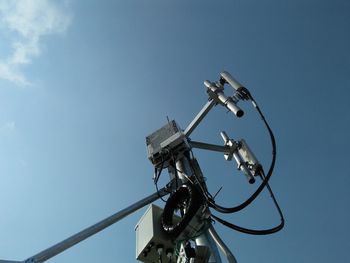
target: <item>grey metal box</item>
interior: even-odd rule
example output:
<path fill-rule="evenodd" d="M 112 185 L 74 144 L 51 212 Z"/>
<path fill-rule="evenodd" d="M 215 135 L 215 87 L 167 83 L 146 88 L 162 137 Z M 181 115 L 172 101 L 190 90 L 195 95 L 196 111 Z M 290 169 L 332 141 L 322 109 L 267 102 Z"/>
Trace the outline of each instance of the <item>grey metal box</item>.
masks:
<path fill-rule="evenodd" d="M 163 262 L 168 262 L 166 258 L 165 251 L 168 249 L 174 249 L 175 244 L 170 239 L 166 237 L 161 227 L 161 222 L 160 222 L 163 209 L 153 204 L 147 208 L 145 214 L 141 218 L 137 224 L 135 228 L 136 234 L 136 256 L 137 260 L 148 263 L 158 263 L 157 245 L 163 245 L 164 249 L 163 258 L 162 257 Z"/>
<path fill-rule="evenodd" d="M 165 250 L 170 249 L 175 250 L 175 242 L 181 240 L 185 240 L 199 233 L 203 225 L 203 215 L 200 208 L 197 213 L 189 223 L 182 233 L 174 240 L 170 239 L 164 232 L 162 228 L 161 219 L 163 209 L 153 204 L 148 207 L 148 208 L 135 227 L 136 235 L 136 259 L 146 263 L 158 263 L 157 245 L 163 245 L 163 262 L 168 262 L 168 259 L 166 259 Z M 173 217 L 173 222 L 176 223 L 182 219 L 179 216 L 175 215 Z M 174 256 L 171 262 L 176 262 Z M 208 216 L 207 212 L 205 216 Z"/>
<path fill-rule="evenodd" d="M 177 123 L 173 120 L 168 123 L 148 136 L 146 138 L 148 157 L 152 163 L 156 166 L 160 166 L 162 164 L 163 168 L 167 167 L 167 160 L 169 157 L 166 152 L 163 151 L 165 147 L 171 148 L 171 149 L 183 143 L 184 141 L 184 135 Z"/>
<path fill-rule="evenodd" d="M 173 135 L 180 131 L 180 129 L 174 119 L 168 123 L 148 136 L 146 138 L 146 142 L 148 149 L 148 157 L 150 157 L 155 154 L 159 152 L 161 149 L 161 143 Z"/>

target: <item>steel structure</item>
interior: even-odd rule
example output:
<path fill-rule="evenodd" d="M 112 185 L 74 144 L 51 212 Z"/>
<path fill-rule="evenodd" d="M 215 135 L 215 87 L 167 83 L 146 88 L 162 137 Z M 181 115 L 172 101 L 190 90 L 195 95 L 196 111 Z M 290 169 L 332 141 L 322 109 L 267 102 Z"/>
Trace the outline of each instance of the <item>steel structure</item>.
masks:
<path fill-rule="evenodd" d="M 279 231 L 284 225 L 283 215 L 268 184 L 275 163 L 276 147 L 274 137 L 270 128 L 250 92 L 227 72 L 221 72 L 219 81 L 213 82 L 206 80 L 204 84 L 208 95 L 208 101 L 186 128 L 182 130 L 175 121 L 170 121 L 164 126 L 153 133 L 146 138 L 148 157 L 155 167 L 154 182 L 156 186 L 163 169 L 167 169 L 170 179 L 168 184 L 163 188 L 143 199 L 99 222 L 44 250 L 22 261 L 12 261 L 0 260 L 0 263 L 39 263 L 44 262 L 71 247 L 115 223 L 139 209 L 169 194 L 164 209 L 151 205 L 136 227 L 137 239 L 136 259 L 148 263 L 176 263 L 198 262 L 205 263 L 222 263 L 219 248 L 230 263 L 235 263 L 236 259 L 232 253 L 216 232 L 212 224 L 213 219 L 235 230 L 250 234 L 269 234 Z M 190 140 L 191 134 L 214 106 L 222 105 L 238 117 L 242 117 L 245 112 L 236 104 L 241 100 L 250 100 L 259 113 L 269 132 L 273 148 L 273 159 L 267 175 L 244 139 L 237 141 L 232 139 L 223 131 L 221 135 L 223 139 L 223 145 L 217 145 Z M 254 183 L 259 176 L 263 180 L 254 194 L 239 206 L 229 208 L 223 207 L 215 203 L 214 198 L 208 191 L 199 165 L 192 152 L 193 148 L 215 151 L 223 153 L 226 160 L 233 160 L 237 163 L 237 167 L 247 178 L 249 183 Z M 212 214 L 211 209 L 224 213 L 232 213 L 242 210 L 256 198 L 264 187 L 268 189 L 281 217 L 281 224 L 274 228 L 265 230 L 253 230 L 240 227 L 226 221 Z M 227 96 L 224 92 L 224 87 L 227 83 L 234 91 L 234 96 Z"/>

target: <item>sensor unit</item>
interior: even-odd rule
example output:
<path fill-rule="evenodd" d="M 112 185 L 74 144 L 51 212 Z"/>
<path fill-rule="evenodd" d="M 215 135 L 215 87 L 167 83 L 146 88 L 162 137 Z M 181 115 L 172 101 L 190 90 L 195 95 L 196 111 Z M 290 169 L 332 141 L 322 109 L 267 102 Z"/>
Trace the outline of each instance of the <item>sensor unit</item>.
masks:
<path fill-rule="evenodd" d="M 169 159 L 180 157 L 178 155 L 189 149 L 186 137 L 174 119 L 162 127 L 153 133 L 146 137 L 146 141 L 148 154 L 149 159 L 155 167 L 160 168 L 165 168 L 169 166 Z"/>

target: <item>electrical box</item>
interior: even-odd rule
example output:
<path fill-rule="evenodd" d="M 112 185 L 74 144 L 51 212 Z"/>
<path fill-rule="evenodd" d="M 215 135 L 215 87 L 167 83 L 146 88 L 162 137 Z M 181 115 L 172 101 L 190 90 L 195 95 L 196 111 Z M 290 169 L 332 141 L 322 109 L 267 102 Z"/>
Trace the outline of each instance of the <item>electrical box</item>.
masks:
<path fill-rule="evenodd" d="M 147 209 L 145 213 L 141 218 L 137 224 L 135 228 L 136 234 L 136 259 L 143 262 L 148 263 L 159 263 L 158 259 L 157 246 L 162 245 L 163 247 L 162 262 L 168 262 L 166 255 L 166 251 L 170 249 L 174 251 L 175 244 L 173 241 L 166 237 L 163 231 L 161 223 L 161 217 L 163 210 L 159 207 L 152 204 Z M 173 257 L 172 262 L 176 262 L 174 255 Z"/>
<path fill-rule="evenodd" d="M 166 168 L 169 164 L 169 160 L 173 157 L 179 157 L 177 156 L 173 156 L 171 152 L 176 153 L 178 155 L 185 151 L 189 149 L 188 143 L 184 134 L 176 122 L 172 120 L 162 127 L 153 133 L 146 137 L 146 141 L 148 154 L 148 157 L 154 166 L 158 168 Z"/>
<path fill-rule="evenodd" d="M 167 250 L 171 250 L 173 254 L 171 262 L 176 262 L 174 254 L 175 254 L 176 244 L 179 240 L 185 240 L 199 233 L 203 226 L 203 219 L 208 217 L 208 214 L 202 212 L 202 208 L 200 208 L 196 215 L 192 219 L 187 226 L 175 240 L 170 238 L 167 235 L 162 228 L 161 217 L 163 213 L 163 209 L 153 204 L 148 207 L 148 208 L 135 227 L 136 235 L 136 256 L 137 260 L 147 263 L 159 263 L 158 259 L 157 246 L 161 245 L 163 247 L 162 262 L 170 262 L 166 256 Z M 182 219 L 178 216 L 174 214 L 173 218 L 173 222 L 176 223 Z"/>

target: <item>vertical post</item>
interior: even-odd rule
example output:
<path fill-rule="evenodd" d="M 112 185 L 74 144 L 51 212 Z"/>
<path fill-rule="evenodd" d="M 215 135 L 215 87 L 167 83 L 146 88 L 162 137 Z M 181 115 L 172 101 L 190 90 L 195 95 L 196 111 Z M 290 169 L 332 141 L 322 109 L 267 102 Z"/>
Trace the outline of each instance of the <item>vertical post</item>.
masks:
<path fill-rule="evenodd" d="M 195 241 L 196 245 L 200 245 L 207 246 L 210 250 L 210 254 L 209 263 L 221 263 L 221 260 L 219 252 L 217 247 L 213 239 L 209 233 L 207 229 L 205 232 L 195 239 Z M 178 176 L 181 181 L 186 182 L 187 180 L 186 176 L 180 173 L 182 172 L 186 175 L 189 176 L 194 172 L 191 167 L 188 160 L 186 158 L 182 158 L 176 162 L 176 167 L 177 171 L 181 171 Z"/>
<path fill-rule="evenodd" d="M 195 239 L 196 245 L 200 245 L 209 247 L 211 253 L 210 256 L 208 263 L 221 263 L 221 260 L 219 252 L 217 246 L 215 242 L 209 233 L 207 229 L 205 232 Z M 210 227 L 212 227 L 211 224 Z"/>
<path fill-rule="evenodd" d="M 210 226 L 209 230 L 208 228 L 208 231 L 210 235 L 221 250 L 226 256 L 227 259 L 229 263 L 237 263 L 237 261 L 233 254 L 223 241 L 219 236 L 213 226 Z"/>

